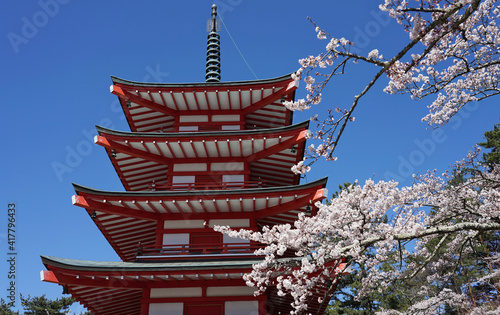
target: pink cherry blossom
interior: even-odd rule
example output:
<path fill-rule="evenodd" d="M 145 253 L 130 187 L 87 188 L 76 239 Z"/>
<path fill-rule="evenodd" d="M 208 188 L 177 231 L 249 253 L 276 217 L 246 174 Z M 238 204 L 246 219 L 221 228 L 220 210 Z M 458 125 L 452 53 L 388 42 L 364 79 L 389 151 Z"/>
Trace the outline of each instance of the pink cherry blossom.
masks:
<path fill-rule="evenodd" d="M 307 313 L 307 302 L 315 285 L 336 280 L 349 265 L 363 262 L 368 268 L 360 294 L 368 294 L 374 290 L 383 291 L 390 282 L 400 277 L 413 277 L 426 269 L 438 270 L 444 265 L 454 264 L 478 232 L 500 230 L 500 165 L 488 171 L 475 161 L 479 151 L 475 150 L 465 159 L 456 163 L 454 170 L 455 175 L 467 169 L 471 174 L 460 182 L 449 184 L 452 173 L 445 173 L 439 176 L 432 172 L 415 177 L 414 185 L 400 188 L 397 182 L 368 180 L 363 184 L 355 184 L 342 191 L 327 204 L 319 202 L 314 205 L 318 208 L 316 216 L 301 215 L 293 225 L 287 224 L 264 227 L 258 232 L 246 230 L 232 230 L 226 226 L 219 226 L 214 229 L 232 236 L 268 244 L 256 253 L 266 255 L 262 262 L 254 266 L 253 271 L 245 276 L 246 283 L 264 292 L 269 284 L 276 283 L 280 295 L 290 294 L 293 298 L 294 314 Z M 415 292 L 415 303 L 404 314 L 436 314 L 445 303 L 469 310 L 471 314 L 498 314 L 500 306 L 496 305 L 496 313 L 484 305 L 472 305 L 464 293 L 456 292 L 446 289 L 435 295 L 424 285 L 419 292 Z M 485 282 L 495 282 L 499 293 L 500 255 L 482 259 L 491 266 L 491 274 L 473 280 Z M 396 257 L 403 262 L 413 257 L 420 257 L 402 270 L 398 269 L 387 271 L 378 267 L 391 257 Z M 428 242 L 436 238 L 441 240 L 437 246 L 445 249 L 444 255 L 433 261 L 435 253 L 429 250 Z M 430 286 L 446 282 L 449 275 L 437 272 L 431 274 L 427 280 Z M 415 249 L 411 251 L 401 249 L 400 243 L 416 239 Z M 295 253 L 296 259 L 280 258 L 287 250 Z M 385 310 L 382 314 L 403 314 L 397 311 Z M 339 261 L 348 263 L 339 270 Z M 429 215 L 429 208 L 435 209 L 435 214 Z M 390 219 L 385 223 L 385 216 Z"/>
<path fill-rule="evenodd" d="M 347 125 L 353 122 L 352 116 L 361 99 L 370 91 L 377 81 L 388 78 L 384 91 L 390 94 L 407 94 L 413 99 L 423 99 L 430 112 L 421 119 L 433 127 L 443 126 L 466 104 L 484 99 L 500 93 L 500 28 L 497 24 L 500 17 L 500 4 L 493 0 L 437 0 L 433 1 L 395 0 L 387 0 L 379 6 L 381 10 L 386 12 L 399 23 L 408 34 L 408 42 L 402 44 L 398 52 L 385 60 L 379 49 L 373 49 L 366 55 L 353 53 L 352 46 L 357 44 L 348 39 L 332 36 L 313 22 L 318 38 L 329 39 L 325 52 L 299 60 L 300 67 L 293 76 L 297 80 L 304 78 L 306 85 L 307 97 L 286 106 L 290 109 L 303 111 L 321 102 L 323 89 L 339 75 L 345 74 L 352 63 L 362 62 L 372 65 L 375 70 L 375 75 L 367 77 L 366 83 L 355 95 L 351 104 L 336 112 L 329 111 L 313 138 L 323 141 L 330 151 L 324 157 L 330 159 Z M 310 156 L 309 162 L 314 162 L 319 156 Z"/>
<path fill-rule="evenodd" d="M 235 230 L 222 226 L 215 229 L 232 236 L 267 244 L 257 252 L 265 255 L 265 259 L 254 267 L 252 272 L 244 276 L 246 282 L 263 293 L 271 283 L 276 284 L 280 295 L 288 294 L 293 297 L 294 314 L 307 313 L 307 302 L 315 285 L 338 280 L 344 269 L 359 262 L 368 267 L 367 275 L 363 280 L 360 295 L 378 290 L 383 291 L 395 279 L 418 276 L 429 271 L 406 314 L 437 314 L 443 305 L 457 306 L 471 314 L 500 314 L 500 300 L 484 305 L 472 302 L 464 292 L 447 290 L 435 293 L 429 287 L 446 283 L 450 274 L 439 272 L 443 267 L 458 264 L 461 253 L 471 251 L 479 232 L 500 231 L 500 166 L 485 170 L 477 161 L 478 153 L 476 149 L 465 159 L 456 163 L 452 171 L 439 176 L 432 171 L 416 177 L 412 186 L 401 187 L 394 181 L 356 183 L 341 192 L 327 204 L 316 203 L 317 212 L 313 217 L 300 214 L 296 223 L 262 227 L 261 231 Z M 305 80 L 307 95 L 303 99 L 283 103 L 291 110 L 305 111 L 321 102 L 325 87 L 357 63 L 364 63 L 373 67 L 374 72 L 354 95 L 350 105 L 327 110 L 327 114 L 313 117 L 318 126 L 311 138 L 317 143 L 308 145 L 304 160 L 291 168 L 295 174 L 303 174 L 310 170 L 310 164 L 320 157 L 330 161 L 337 159 L 333 154 L 347 125 L 354 123 L 354 111 L 379 80 L 386 80 L 384 92 L 391 94 L 407 94 L 413 99 L 421 99 L 427 105 L 429 112 L 421 119 L 434 128 L 444 125 L 467 104 L 499 94 L 500 72 L 500 3 L 493 0 L 386 0 L 378 7 L 397 21 L 408 35 L 408 40 L 390 57 L 382 58 L 381 49 L 373 49 L 367 55 L 353 52 L 353 41 L 333 36 L 314 23 L 317 39 L 327 39 L 326 50 L 299 60 L 300 67 L 292 76 L 295 81 Z M 478 257 L 481 263 L 489 267 L 489 273 L 470 280 L 479 283 L 489 284 L 500 297 L 500 254 L 492 253 L 491 257 Z M 410 263 L 400 270 L 385 271 L 380 267 L 390 257 L 398 257 L 397 261 Z M 450 179 L 461 172 L 469 174 L 457 183 L 450 184 Z M 401 247 L 401 242 L 414 241 L 415 247 L 410 252 Z M 296 259 L 282 259 L 281 255 L 289 250 L 296 254 Z M 433 240 L 444 253 L 436 257 L 437 250 L 427 245 Z M 384 310 L 382 314 L 404 314 L 394 310 Z"/>

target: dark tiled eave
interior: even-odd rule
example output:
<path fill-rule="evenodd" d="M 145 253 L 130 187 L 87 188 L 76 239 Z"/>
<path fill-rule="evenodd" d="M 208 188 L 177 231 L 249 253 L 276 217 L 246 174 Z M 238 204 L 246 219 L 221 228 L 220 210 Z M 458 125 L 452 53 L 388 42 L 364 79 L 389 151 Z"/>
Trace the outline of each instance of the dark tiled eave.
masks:
<path fill-rule="evenodd" d="M 169 132 L 165 133 L 153 132 L 127 132 L 110 129 L 96 125 L 96 128 L 99 134 L 103 133 L 107 134 L 135 138 L 133 137 L 146 138 L 190 138 L 208 136 L 206 137 L 223 136 L 246 136 L 268 134 L 276 134 L 297 129 L 309 128 L 309 121 L 305 121 L 300 123 L 288 126 L 274 128 L 262 129 L 241 130 L 221 131 L 197 132 Z"/>
<path fill-rule="evenodd" d="M 53 266 L 58 268 L 71 270 L 90 271 L 126 272 L 127 271 L 161 271 L 190 270 L 217 269 L 251 268 L 252 264 L 260 263 L 262 259 L 242 260 L 231 260 L 203 261 L 199 260 L 178 262 L 156 262 L 152 263 L 126 262 L 112 262 L 94 261 L 82 260 L 63 258 L 41 255 L 42 262 L 46 266 Z"/>
<path fill-rule="evenodd" d="M 265 84 L 269 84 L 286 81 L 291 79 L 291 73 L 279 77 L 267 79 L 259 80 L 238 81 L 224 82 L 217 82 L 209 83 L 205 82 L 195 83 L 161 83 L 139 82 L 122 79 L 115 76 L 111 76 L 112 82 L 115 84 L 121 84 L 130 86 L 143 87 L 153 87 L 176 88 L 206 87 L 227 87 L 242 86 L 255 85 L 257 86 Z"/>
<path fill-rule="evenodd" d="M 193 196 L 218 196 L 252 194 L 271 192 L 287 192 L 296 190 L 298 191 L 317 186 L 326 187 L 327 177 L 308 183 L 300 185 L 273 187 L 256 188 L 229 190 L 201 190 L 179 191 L 148 191 L 146 192 L 142 191 L 138 192 L 128 191 L 107 191 L 95 189 L 73 183 L 76 194 L 80 192 L 104 196 L 139 196 L 143 197 L 178 196 L 184 197 Z"/>

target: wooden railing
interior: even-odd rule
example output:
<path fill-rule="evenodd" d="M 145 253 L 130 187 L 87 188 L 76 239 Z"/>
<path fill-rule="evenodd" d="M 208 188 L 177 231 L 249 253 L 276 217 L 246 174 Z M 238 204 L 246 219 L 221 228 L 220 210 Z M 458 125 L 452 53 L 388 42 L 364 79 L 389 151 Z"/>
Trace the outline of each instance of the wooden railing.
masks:
<path fill-rule="evenodd" d="M 183 183 L 161 184 L 150 183 L 149 188 L 152 191 L 179 190 L 222 190 L 235 189 L 256 188 L 260 188 L 268 186 L 265 181 L 244 181 L 240 182 L 229 182 L 207 183 Z"/>
<path fill-rule="evenodd" d="M 240 256 L 238 255 L 250 256 L 254 255 L 254 251 L 264 246 L 259 244 L 239 243 L 225 243 L 216 245 L 212 244 L 181 244 L 165 245 L 159 248 L 152 246 L 139 246 L 137 250 L 137 259 L 166 258 L 170 258 L 182 256 L 202 256 L 202 258 L 213 255 L 223 255 Z"/>

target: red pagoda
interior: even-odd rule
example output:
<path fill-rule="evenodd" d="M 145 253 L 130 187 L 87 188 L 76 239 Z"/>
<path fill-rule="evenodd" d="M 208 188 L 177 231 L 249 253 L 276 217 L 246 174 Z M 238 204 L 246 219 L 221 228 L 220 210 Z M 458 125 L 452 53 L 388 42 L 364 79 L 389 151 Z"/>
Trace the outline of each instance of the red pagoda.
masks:
<path fill-rule="evenodd" d="M 216 5 L 212 9 L 212 28 L 208 38 L 206 82 L 185 84 L 139 83 L 112 77 L 111 93 L 117 95 L 132 132 L 123 132 L 97 127 L 96 143 L 104 147 L 124 187 L 125 192 L 105 191 L 74 185 L 76 193 L 72 198 L 73 204 L 85 210 L 122 260 L 118 262 L 97 262 L 41 256 L 47 270 L 42 271 L 42 280 L 59 284 L 95 315 L 190 315 L 194 314 L 243 315 L 289 314 L 292 298 L 279 296 L 272 286 L 264 295 L 254 296 L 254 288 L 246 286 L 242 276 L 263 258 L 252 253 L 262 244 L 232 238 L 213 231 L 213 225 L 225 225 L 257 231 L 264 226 L 295 222 L 299 213 L 315 214 L 314 203 L 326 197 L 326 179 L 300 185 L 300 177 L 291 172 L 291 167 L 302 160 L 308 123 L 292 124 L 292 113 L 281 103 L 293 100 L 297 85 L 290 75 L 264 80 L 233 82 L 220 82 L 219 36 L 216 27 Z M 311 312 L 321 314 L 326 306 L 317 301 L 327 290 L 319 288 L 309 303 Z"/>

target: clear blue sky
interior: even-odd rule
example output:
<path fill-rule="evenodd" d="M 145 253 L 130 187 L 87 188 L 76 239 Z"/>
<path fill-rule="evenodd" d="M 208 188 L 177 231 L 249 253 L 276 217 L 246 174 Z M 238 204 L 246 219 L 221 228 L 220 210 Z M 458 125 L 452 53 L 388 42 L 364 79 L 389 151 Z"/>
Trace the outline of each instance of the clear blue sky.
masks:
<path fill-rule="evenodd" d="M 82 208 L 71 206 L 72 182 L 104 190 L 124 190 L 103 148 L 92 143 L 88 135 L 95 133 L 94 125 L 99 124 L 120 130 L 129 130 L 121 112 L 117 110 L 117 98 L 109 93 L 110 75 L 136 81 L 180 83 L 204 81 L 206 45 L 206 24 L 213 1 L 136 1 L 56 0 L 24 1 L 6 0 L 0 25 L 0 50 L 2 110 L 0 117 L 2 136 L 0 214 L 0 297 L 5 297 L 7 277 L 7 203 L 17 203 L 17 291 L 24 294 L 39 295 L 46 293 L 51 299 L 60 296 L 62 288 L 39 281 L 39 273 L 43 268 L 39 254 L 79 259 L 114 260 L 119 259 Z M 384 84 L 379 84 L 359 105 L 354 123 L 349 126 L 337 153 L 339 162 L 318 165 L 307 177 L 311 181 L 327 174 L 331 193 L 341 183 L 355 180 L 396 178 L 404 184 L 411 183 L 410 173 L 434 169 L 443 170 L 455 160 L 464 156 L 498 120 L 499 110 L 493 99 L 470 108 L 439 131 L 426 130 L 426 125 L 420 122 L 426 111 L 426 101 L 414 102 L 403 96 L 388 96 L 381 92 Z M 333 35 L 358 40 L 358 48 L 364 55 L 374 48 L 389 57 L 408 37 L 395 22 L 378 14 L 377 1 L 367 0 L 343 1 L 301 1 L 221 0 L 215 1 L 234 40 L 259 79 L 276 77 L 297 70 L 299 58 L 324 51 L 325 41 L 316 40 L 313 26 L 305 19 L 308 15 Z M 329 86 L 322 104 L 310 112 L 294 114 L 296 123 L 328 108 L 349 105 L 353 95 L 360 92 L 375 69 L 361 66 L 349 66 L 347 75 Z M 222 29 L 222 81 L 255 79 L 231 41 L 227 32 Z M 53 165 L 66 165 L 65 172 L 56 173 Z M 305 95 L 303 82 L 298 91 L 298 98 Z"/>

